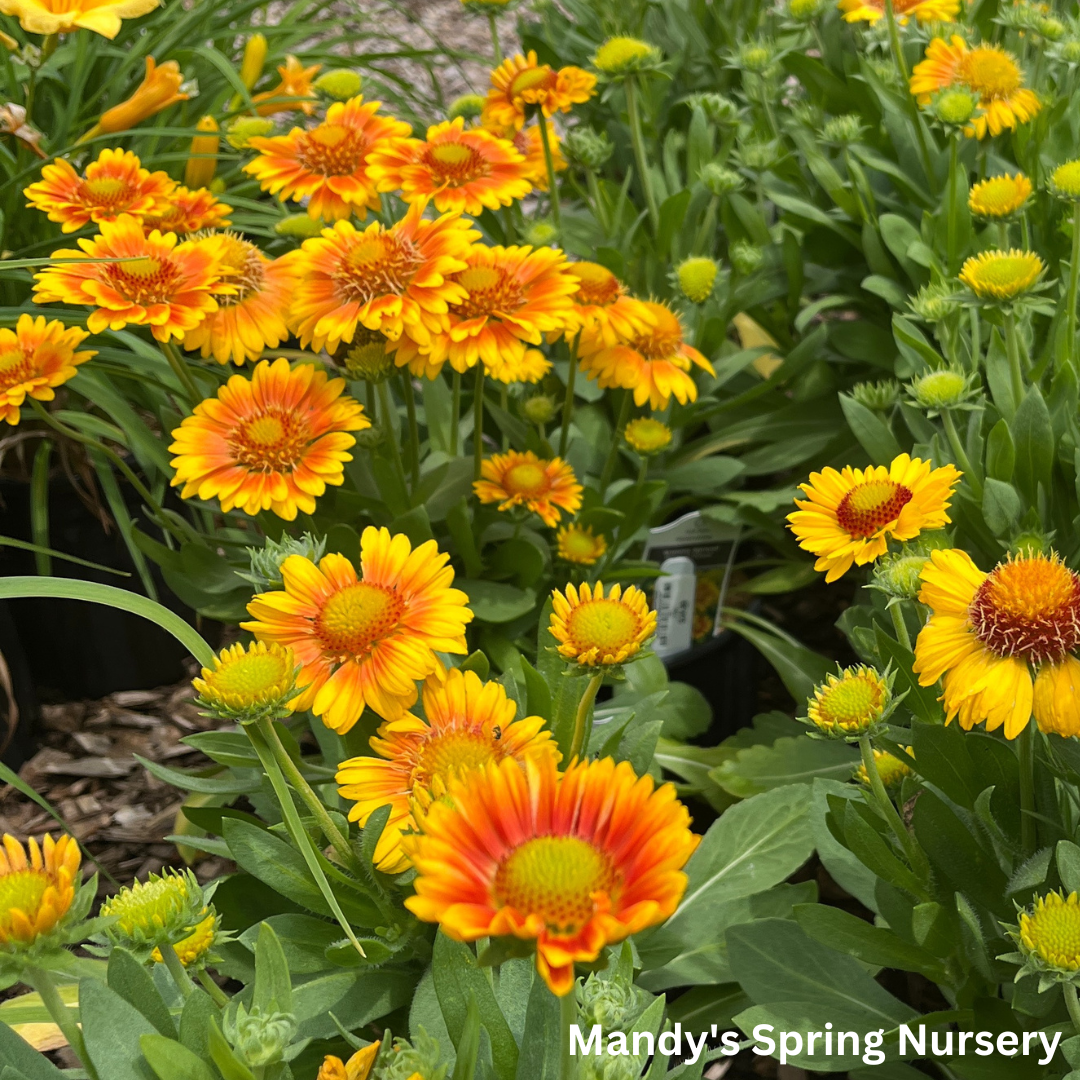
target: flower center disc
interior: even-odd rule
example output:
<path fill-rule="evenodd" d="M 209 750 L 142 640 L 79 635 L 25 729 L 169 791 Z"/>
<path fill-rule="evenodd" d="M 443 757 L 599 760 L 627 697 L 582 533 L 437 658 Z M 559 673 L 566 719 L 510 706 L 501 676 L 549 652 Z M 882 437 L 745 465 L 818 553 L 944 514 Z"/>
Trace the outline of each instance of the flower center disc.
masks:
<path fill-rule="evenodd" d="M 837 724 L 842 728 L 858 727 L 881 710 L 881 687 L 865 675 L 854 675 L 837 682 L 823 693 L 818 705 L 818 711 L 824 722 Z"/>
<path fill-rule="evenodd" d="M 225 237 L 220 259 L 221 264 L 227 272 L 227 284 L 238 288 L 239 292 L 218 297 L 219 306 L 227 306 L 241 302 L 248 293 L 260 290 L 265 282 L 265 269 L 257 248 L 251 244 L 230 235 Z"/>
<path fill-rule="evenodd" d="M 969 88 L 984 98 L 1004 98 L 1019 90 L 1022 84 L 1021 72 L 1012 58 L 1002 50 L 985 47 L 978 47 L 965 54 L 959 64 L 960 75 Z"/>
<path fill-rule="evenodd" d="M 632 643 L 639 629 L 639 617 L 628 607 L 619 601 L 606 598 L 588 601 L 574 608 L 567 619 L 567 630 L 573 644 L 582 652 L 595 648 L 604 652 L 617 650 Z"/>
<path fill-rule="evenodd" d="M 545 64 L 519 72 L 514 78 L 509 87 L 508 96 L 512 100 L 526 94 L 553 89 L 556 82 L 556 76 L 553 70 Z"/>
<path fill-rule="evenodd" d="M 527 841 L 511 853 L 497 869 L 493 890 L 496 902 L 514 908 L 523 914 L 539 914 L 550 928 L 573 931 L 588 921 L 595 911 L 594 893 L 612 893 L 618 887 L 618 876 L 605 855 L 586 841 L 571 836 L 533 838 Z"/>
<path fill-rule="evenodd" d="M 309 172 L 330 176 L 343 176 L 352 175 L 360 165 L 368 147 L 366 140 L 356 132 L 340 125 L 324 124 L 300 136 L 297 156 L 300 162 Z"/>
<path fill-rule="evenodd" d="M 478 266 L 468 268 L 457 275 L 455 280 L 470 293 L 468 298 L 455 308 L 465 319 L 516 310 L 522 305 L 523 298 L 519 285 L 504 271 L 496 267 Z"/>
<path fill-rule="evenodd" d="M 83 186 L 84 194 L 91 200 L 105 207 L 109 207 L 129 201 L 129 185 L 125 181 L 110 177 L 106 177 L 84 181 Z"/>
<path fill-rule="evenodd" d="M 338 264 L 332 275 L 338 292 L 344 300 L 365 303 L 379 296 L 404 294 L 423 261 L 411 243 L 396 236 L 383 232 L 362 235 Z"/>
<path fill-rule="evenodd" d="M 168 301 L 174 295 L 177 270 L 171 261 L 165 261 L 148 256 L 121 262 L 104 264 L 104 274 L 114 288 L 131 303 L 144 307 Z"/>
<path fill-rule="evenodd" d="M 445 782 L 453 776 L 471 771 L 501 757 L 491 739 L 476 730 L 459 730 L 428 737 L 421 746 L 414 775 L 424 786 L 428 786 L 432 778 L 439 778 Z"/>
<path fill-rule="evenodd" d="M 249 653 L 225 664 L 211 675 L 207 682 L 220 694 L 247 697 L 255 697 L 278 686 L 288 680 L 290 674 L 285 658 L 269 653 Z"/>
<path fill-rule="evenodd" d="M 404 602 L 390 589 L 364 582 L 358 582 L 342 589 L 328 598 L 315 621 L 315 631 L 326 653 L 332 657 L 356 658 L 366 654 L 376 642 L 387 637 L 397 626 L 404 608 Z"/>
<path fill-rule="evenodd" d="M 14 349 L 0 353 L 0 388 L 6 388 L 20 384 L 33 375 L 33 369 L 30 360 L 22 350 Z"/>
<path fill-rule="evenodd" d="M 1074 904 L 1044 905 L 1028 918 L 1024 927 L 1024 935 L 1029 945 L 1045 960 L 1058 967 L 1073 970 L 1080 968 L 1080 907 Z"/>
<path fill-rule="evenodd" d="M 579 289 L 573 300 L 580 304 L 603 306 L 613 303 L 620 294 L 619 282 L 615 275 L 599 264 L 584 261 L 573 263 L 570 272 L 579 279 Z"/>
<path fill-rule="evenodd" d="M 837 509 L 837 520 L 841 527 L 852 537 L 863 538 L 872 536 L 881 528 L 898 518 L 902 509 L 913 497 L 912 490 L 891 480 L 875 481 L 858 484 L 843 497 Z"/>
<path fill-rule="evenodd" d="M 680 367 L 689 369 L 690 363 L 677 353 L 682 340 L 682 333 L 677 321 L 674 326 L 668 325 L 666 319 L 661 318 L 659 324 L 650 331 L 636 337 L 632 347 L 648 361 L 670 361 Z"/>
<path fill-rule="evenodd" d="M 427 163 L 438 179 L 445 183 L 460 184 L 486 174 L 488 170 L 486 160 L 473 148 L 461 143 L 447 142 L 429 148 L 426 154 Z"/>
<path fill-rule="evenodd" d="M 280 409 L 273 412 L 265 411 L 242 421 L 232 434 L 229 440 L 231 450 L 236 460 L 251 468 L 272 472 L 291 469 L 296 465 L 309 441 L 310 431 L 307 421 L 302 417 Z"/>
<path fill-rule="evenodd" d="M 564 535 L 564 543 L 567 551 L 571 554 L 583 557 L 591 557 L 597 552 L 597 538 L 583 531 L 571 530 Z"/>
<path fill-rule="evenodd" d="M 20 910 L 32 920 L 39 907 L 43 896 L 50 882 L 46 874 L 40 871 L 28 869 L 20 870 L 0 876 L 0 935 L 10 934 L 12 927 L 11 910 Z"/>
<path fill-rule="evenodd" d="M 979 587 L 969 609 L 969 618 L 975 633 L 988 648 L 1002 656 L 1019 655 L 1035 663 L 1058 658 L 1074 650 L 1080 643 L 1080 578 L 1057 559 L 1040 556 L 1018 559 L 998 566 Z"/>
<path fill-rule="evenodd" d="M 503 488 L 512 495 L 520 495 L 532 497 L 541 495 L 550 490 L 551 485 L 550 480 L 545 470 L 537 464 L 527 462 L 513 466 L 505 473 Z"/>

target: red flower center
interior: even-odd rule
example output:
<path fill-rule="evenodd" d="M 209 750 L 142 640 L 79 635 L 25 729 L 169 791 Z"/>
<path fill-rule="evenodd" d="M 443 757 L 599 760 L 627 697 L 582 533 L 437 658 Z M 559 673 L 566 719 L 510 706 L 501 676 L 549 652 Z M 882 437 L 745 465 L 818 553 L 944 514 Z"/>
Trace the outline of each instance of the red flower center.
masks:
<path fill-rule="evenodd" d="M 389 588 L 361 581 L 338 590 L 326 600 L 314 623 L 314 628 L 327 658 L 344 660 L 360 658 L 370 651 L 373 645 L 390 634 L 399 623 L 404 607 L 404 600 Z"/>
<path fill-rule="evenodd" d="M 1070 570 L 1055 556 L 1039 555 L 1011 560 L 996 567 L 978 588 L 967 614 L 976 636 L 992 651 L 1001 656 L 1020 656 L 1036 664 L 1049 660 L 1058 660 L 1080 646 L 1080 576 Z"/>
<path fill-rule="evenodd" d="M 367 232 L 356 237 L 344 256 L 339 259 L 332 273 L 337 292 L 344 301 L 366 303 L 379 296 L 401 295 L 406 291 L 423 259 L 412 243 L 391 232 Z"/>
<path fill-rule="evenodd" d="M 157 258 L 150 255 L 119 263 L 102 264 L 103 277 L 130 303 L 144 307 L 156 304 L 167 303 L 175 297 L 180 274 L 176 265 L 168 258 Z"/>
<path fill-rule="evenodd" d="M 131 201 L 132 193 L 130 185 L 126 180 L 113 177 L 102 177 L 83 181 L 81 185 L 81 193 L 86 201 L 108 209 L 117 209 L 128 205 Z"/>
<path fill-rule="evenodd" d="M 427 148 L 424 153 L 424 162 L 432 172 L 435 183 L 456 186 L 487 176 L 490 171 L 490 162 L 475 148 L 459 142 L 443 142 Z"/>
<path fill-rule="evenodd" d="M 0 389 L 7 389 L 24 383 L 32 377 L 35 373 L 34 367 L 29 356 L 20 349 L 10 349 L 0 353 Z"/>
<path fill-rule="evenodd" d="M 867 481 L 857 485 L 843 497 L 837 509 L 837 523 L 853 538 L 865 538 L 873 536 L 880 529 L 898 518 L 902 509 L 913 497 L 913 492 L 905 486 L 888 479 Z"/>
<path fill-rule="evenodd" d="M 235 460 L 251 469 L 266 472 L 290 471 L 298 464 L 310 440 L 310 429 L 306 418 L 281 408 L 262 411 L 241 421 L 229 437 L 229 446 Z"/>
<path fill-rule="evenodd" d="M 354 174 L 363 162 L 371 143 L 361 133 L 341 125 L 323 123 L 310 131 L 304 133 L 298 137 L 297 158 L 308 172 L 329 176 L 348 176 Z"/>
<path fill-rule="evenodd" d="M 477 266 L 468 268 L 456 275 L 455 280 L 468 291 L 468 298 L 459 305 L 453 305 L 453 310 L 465 319 L 498 314 L 519 309 L 524 304 L 524 295 L 520 283 L 500 267 Z"/>

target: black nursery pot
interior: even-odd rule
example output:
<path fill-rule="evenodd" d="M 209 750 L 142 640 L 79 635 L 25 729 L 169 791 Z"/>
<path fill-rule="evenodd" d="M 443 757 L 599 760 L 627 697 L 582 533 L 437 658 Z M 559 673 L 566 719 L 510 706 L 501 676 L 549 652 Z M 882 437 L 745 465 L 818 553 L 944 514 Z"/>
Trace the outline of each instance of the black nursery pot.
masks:
<path fill-rule="evenodd" d="M 15 656 L 5 653 L 18 696 L 31 703 L 34 695 L 46 702 L 98 698 L 118 690 L 147 689 L 177 681 L 184 675 L 185 649 L 170 634 L 142 617 L 98 604 L 55 598 L 23 598 L 6 602 L 9 645 Z M 49 547 L 132 575 L 126 578 L 53 558 L 52 575 L 103 583 L 145 594 L 129 553 L 115 525 L 108 533 L 100 520 L 87 508 L 67 479 L 54 476 L 49 483 Z M 21 481 L 0 479 L 0 533 L 30 542 L 30 485 Z M 0 546 L 0 576 L 34 575 L 37 571 L 33 552 Z M 192 622 L 195 615 L 171 594 L 153 567 L 160 602 Z M 125 488 L 129 509 L 135 519 L 143 516 L 136 493 Z M 18 742 L 26 753 L 26 725 L 30 718 L 22 717 Z"/>
<path fill-rule="evenodd" d="M 718 636 L 664 659 L 670 680 L 684 682 L 696 688 L 705 696 L 713 710 L 713 720 L 707 732 L 696 741 L 712 745 L 750 725 L 753 717 L 758 712 L 757 699 L 761 657 L 752 644 L 727 629 Z"/>

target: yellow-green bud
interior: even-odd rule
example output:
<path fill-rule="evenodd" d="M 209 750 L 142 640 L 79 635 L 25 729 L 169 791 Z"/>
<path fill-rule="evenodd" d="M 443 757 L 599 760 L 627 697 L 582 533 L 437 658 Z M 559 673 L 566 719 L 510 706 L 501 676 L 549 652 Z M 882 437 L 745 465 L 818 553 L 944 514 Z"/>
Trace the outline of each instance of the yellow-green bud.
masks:
<path fill-rule="evenodd" d="M 1052 17 L 1046 17 L 1039 20 L 1037 27 L 1038 32 L 1047 40 L 1055 42 L 1060 40 L 1064 35 L 1066 31 L 1066 26 L 1059 19 Z"/>
<path fill-rule="evenodd" d="M 265 538 L 263 548 L 246 548 L 249 559 L 249 573 L 237 572 L 239 576 L 252 583 L 258 592 L 277 591 L 284 587 L 280 568 L 284 561 L 292 555 L 299 555 L 313 562 L 320 561 L 325 551 L 325 538 L 317 538 L 305 531 L 298 540 L 284 533 L 279 540 Z"/>
<path fill-rule="evenodd" d="M 700 179 L 710 193 L 717 196 L 722 196 L 739 191 L 745 184 L 744 178 L 737 172 L 714 162 L 709 162 L 703 166 L 700 172 Z"/>
<path fill-rule="evenodd" d="M 324 73 L 314 83 L 315 89 L 328 97 L 342 101 L 346 101 L 360 93 L 362 88 L 362 77 L 355 71 L 348 69 L 338 69 Z"/>
<path fill-rule="evenodd" d="M 739 63 L 746 70 L 753 73 L 761 74 L 765 72 L 772 62 L 774 53 L 770 44 L 763 42 L 744 44 L 739 53 Z"/>
<path fill-rule="evenodd" d="M 484 98 L 477 94 L 467 94 L 459 97 L 452 102 L 448 111 L 448 118 L 452 120 L 461 117 L 468 121 L 479 118 L 483 110 Z"/>
<path fill-rule="evenodd" d="M 756 172 L 762 172 L 773 166 L 778 160 L 778 149 L 775 143 L 754 140 L 742 144 L 738 151 L 739 159 L 744 166 Z"/>
<path fill-rule="evenodd" d="M 525 243 L 537 248 L 550 246 L 558 240 L 558 230 L 552 222 L 544 219 L 540 219 L 530 223 L 524 234 Z"/>
<path fill-rule="evenodd" d="M 610 158 L 614 151 L 614 145 L 606 134 L 600 133 L 586 126 L 576 126 L 568 131 L 562 141 L 561 150 L 568 161 L 580 165 L 593 171 L 598 171 Z"/>
<path fill-rule="evenodd" d="M 1008 553 L 1015 557 L 1029 557 L 1049 553 L 1050 547 L 1045 536 L 1040 533 L 1032 531 L 1027 531 L 1018 535 L 1009 546 Z"/>
<path fill-rule="evenodd" d="M 527 399 L 522 406 L 522 412 L 529 421 L 539 426 L 550 422 L 554 417 L 556 410 L 556 402 L 548 395 L 536 395 Z"/>
<path fill-rule="evenodd" d="M 872 587 L 893 598 L 913 600 L 918 597 L 922 585 L 920 575 L 928 560 L 927 554 L 902 551 L 888 555 L 879 561 L 874 569 L 872 577 Z"/>
<path fill-rule="evenodd" d="M 112 939 L 136 947 L 170 945 L 188 935 L 205 916 L 206 911 L 202 890 L 191 871 L 176 871 L 166 868 L 160 876 L 151 874 L 145 882 L 135 882 L 108 899 L 101 905 L 101 915 L 115 919 L 106 931 Z"/>
<path fill-rule="evenodd" d="M 253 137 L 265 137 L 271 135 L 276 127 L 273 120 L 268 118 L 252 116 L 242 116 L 236 118 L 229 123 L 225 130 L 226 141 L 235 149 L 246 149 Z"/>
<path fill-rule="evenodd" d="M 717 262 L 707 257 L 693 257 L 682 262 L 677 268 L 676 275 L 680 290 L 686 298 L 697 304 L 704 303 L 713 292 L 718 272 Z"/>
<path fill-rule="evenodd" d="M 278 222 L 275 226 L 275 232 L 280 235 L 303 239 L 319 236 L 325 226 L 321 219 L 313 219 L 305 213 L 289 215 Z"/>
<path fill-rule="evenodd" d="M 790 0 L 788 7 L 789 15 L 796 20 L 810 22 L 824 9 L 824 0 Z"/>
<path fill-rule="evenodd" d="M 352 379 L 362 379 L 375 384 L 385 381 L 396 371 L 393 356 L 386 352 L 386 338 L 381 334 L 369 331 L 348 348 L 343 359 L 343 365 Z"/>
<path fill-rule="evenodd" d="M 608 38 L 598 49 L 592 59 L 593 66 L 602 73 L 611 76 L 629 74 L 656 67 L 662 60 L 662 53 L 660 49 L 642 40 L 624 36 Z"/>
<path fill-rule="evenodd" d="M 967 376 L 963 372 L 953 368 L 948 368 L 928 372 L 913 379 L 910 386 L 911 393 L 918 405 L 924 409 L 937 410 L 953 408 L 964 402 L 968 395 L 969 386 Z"/>
<path fill-rule="evenodd" d="M 250 1011 L 241 1003 L 237 1007 L 235 1014 L 225 1013 L 223 1020 L 223 1032 L 237 1054 L 246 1065 L 259 1069 L 282 1061 L 284 1053 L 291 1043 L 297 1031 L 297 1020 L 293 1014 L 273 1011 L 265 1014 L 257 1007 L 252 1007 Z"/>
<path fill-rule="evenodd" d="M 708 120 L 714 123 L 732 125 L 737 123 L 739 119 L 739 110 L 737 104 L 722 94 L 714 92 L 699 92 L 688 96 L 684 99 L 686 104 L 691 108 L 700 107 Z"/>
<path fill-rule="evenodd" d="M 862 136 L 864 130 L 860 117 L 856 114 L 845 114 L 828 119 L 822 130 L 822 138 L 827 142 L 842 145 L 858 142 Z"/>
<path fill-rule="evenodd" d="M 934 114 L 942 123 L 953 126 L 961 126 L 968 123 L 979 106 L 979 100 L 977 96 L 968 90 L 960 89 L 953 89 L 940 94 L 932 104 L 932 110 Z"/>
<path fill-rule="evenodd" d="M 1080 160 L 1072 160 L 1057 167 L 1051 175 L 1051 187 L 1055 194 L 1061 198 L 1073 201 L 1080 200 Z"/>
<path fill-rule="evenodd" d="M 952 290 L 943 283 L 924 285 L 909 301 L 910 308 L 917 317 L 925 322 L 933 324 L 943 321 L 959 310 L 959 303 L 952 298 Z"/>
<path fill-rule="evenodd" d="M 1073 64 L 1080 64 L 1080 40 L 1073 39 L 1062 44 L 1061 49 L 1061 57 L 1066 63 Z"/>
<path fill-rule="evenodd" d="M 764 259 L 764 251 L 756 245 L 744 240 L 740 240 L 731 245 L 729 251 L 729 258 L 732 266 L 739 274 L 745 277 L 755 272 L 761 265 Z"/>
<path fill-rule="evenodd" d="M 862 382 L 855 385 L 852 390 L 852 396 L 856 402 L 876 412 L 887 412 L 895 407 L 900 398 L 900 388 L 898 383 L 890 378 L 875 382 Z"/>

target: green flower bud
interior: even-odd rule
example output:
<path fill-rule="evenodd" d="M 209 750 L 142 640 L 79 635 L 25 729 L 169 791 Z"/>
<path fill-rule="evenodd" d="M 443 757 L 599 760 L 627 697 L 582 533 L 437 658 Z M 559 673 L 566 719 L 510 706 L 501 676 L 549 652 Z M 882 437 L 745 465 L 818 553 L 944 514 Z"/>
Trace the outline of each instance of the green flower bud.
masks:
<path fill-rule="evenodd" d="M 744 277 L 754 273 L 761 265 L 764 259 L 764 252 L 762 248 L 747 241 L 741 239 L 730 246 L 728 255 L 732 266 L 737 272 Z"/>
<path fill-rule="evenodd" d="M 775 52 L 771 42 L 760 41 L 745 43 L 738 53 L 738 65 L 750 73 L 764 74 L 770 66 L 773 60 Z"/>
<path fill-rule="evenodd" d="M 378 1080 L 411 1080 L 418 1075 L 425 1080 L 444 1080 L 447 1069 L 439 1064 L 441 1053 L 439 1042 L 420 1028 L 414 1040 L 396 1039 L 390 1053 L 383 1057 L 376 1069 L 375 1076 Z"/>
<path fill-rule="evenodd" d="M 592 171 L 598 171 L 610 158 L 614 151 L 614 145 L 606 134 L 597 132 L 588 126 L 575 126 L 566 133 L 561 144 L 561 149 L 567 161 L 579 165 Z"/>
<path fill-rule="evenodd" d="M 522 406 L 522 412 L 529 421 L 539 426 L 550 422 L 556 414 L 556 404 L 554 399 L 546 395 L 536 395 L 527 399 Z"/>
<path fill-rule="evenodd" d="M 930 106 L 932 114 L 942 123 L 951 126 L 963 126 L 969 122 L 979 106 L 979 97 L 966 89 L 952 89 L 939 94 Z"/>
<path fill-rule="evenodd" d="M 839 145 L 846 145 L 858 142 L 862 136 L 864 129 L 861 119 L 857 114 L 845 114 L 828 119 L 822 130 L 822 138 L 827 142 Z"/>
<path fill-rule="evenodd" d="M 699 175 L 701 181 L 710 193 L 717 196 L 722 196 L 739 191 L 745 184 L 744 178 L 737 172 L 711 161 L 703 166 Z"/>
<path fill-rule="evenodd" d="M 633 1024 L 642 1010 L 642 994 L 630 980 L 616 974 L 608 979 L 601 979 L 594 973 L 589 976 L 577 991 L 581 1018 L 580 1022 L 583 1027 L 599 1024 L 605 1031 L 622 1030 Z"/>
<path fill-rule="evenodd" d="M 235 149 L 247 149 L 251 139 L 257 137 L 266 137 L 272 134 L 276 126 L 272 119 L 254 116 L 242 116 L 236 118 L 229 123 L 225 130 L 226 141 Z"/>
<path fill-rule="evenodd" d="M 135 882 L 104 901 L 101 907 L 101 915 L 116 920 L 107 929 L 108 936 L 114 941 L 136 949 L 173 944 L 190 934 L 207 913 L 202 888 L 191 871 L 177 871 L 166 868 L 160 876 L 152 874 L 143 882 Z"/>
<path fill-rule="evenodd" d="M 315 89 L 326 96 L 336 100 L 345 101 L 360 94 L 362 87 L 362 78 L 360 74 L 350 69 L 337 69 L 325 73 L 315 80 L 314 85 Z"/>
<path fill-rule="evenodd" d="M 305 213 L 288 215 L 275 224 L 275 232 L 280 235 L 303 239 L 319 236 L 325 226 L 321 219 L 314 219 Z"/>
<path fill-rule="evenodd" d="M 1050 187 L 1054 194 L 1063 199 L 1071 201 L 1080 201 L 1080 159 L 1066 162 L 1055 169 L 1051 176 Z"/>
<path fill-rule="evenodd" d="M 737 105 L 730 99 L 720 93 L 710 92 L 702 92 L 686 96 L 684 100 L 691 108 L 700 107 L 709 121 L 718 124 L 732 125 L 737 123 L 739 118 L 739 110 Z"/>
<path fill-rule="evenodd" d="M 1067 64 L 1080 64 L 1080 40 L 1074 39 L 1063 43 L 1060 50 L 1060 56 Z"/>
<path fill-rule="evenodd" d="M 893 598 L 915 600 L 918 596 L 922 586 L 920 575 L 928 560 L 928 555 L 923 552 L 902 550 L 888 555 L 878 561 L 873 572 L 872 587 Z"/>
<path fill-rule="evenodd" d="M 264 1015 L 257 1006 L 248 1011 L 242 1003 L 237 1005 L 235 1015 L 230 1016 L 227 1012 L 223 1019 L 223 1032 L 237 1054 L 251 1068 L 261 1068 L 281 1062 L 297 1031 L 298 1026 L 296 1018 L 292 1013 L 270 1012 Z"/>
<path fill-rule="evenodd" d="M 284 533 L 279 540 L 265 538 L 263 549 L 247 548 L 250 564 L 249 573 L 237 572 L 239 576 L 252 583 L 259 592 L 281 590 L 283 585 L 280 569 L 284 561 L 292 555 L 300 555 L 314 562 L 318 562 L 324 554 L 326 542 L 324 537 L 317 540 L 309 533 L 305 532 L 298 540 Z"/>
<path fill-rule="evenodd" d="M 656 68 L 662 62 L 663 54 L 659 48 L 639 39 L 623 36 L 615 36 L 607 39 L 598 49 L 592 59 L 593 66 L 604 75 L 614 77 Z"/>
<path fill-rule="evenodd" d="M 452 120 L 461 117 L 467 121 L 479 118 L 482 112 L 484 104 L 484 98 L 477 94 L 467 94 L 459 97 L 452 102 L 448 111 L 448 118 Z"/>
<path fill-rule="evenodd" d="M 928 372 L 914 378 L 910 386 L 910 394 L 921 408 L 932 412 L 959 407 L 969 398 L 969 381 L 966 373 L 954 368 L 947 368 Z"/>
<path fill-rule="evenodd" d="M 1008 549 L 1009 556 L 1018 557 L 1030 557 L 1042 554 L 1050 554 L 1051 546 L 1047 537 L 1038 531 L 1025 531 L 1014 538 Z"/>
<path fill-rule="evenodd" d="M 778 146 L 773 142 L 763 142 L 755 140 L 745 142 L 739 147 L 738 154 L 739 159 L 743 166 L 757 172 L 763 172 L 775 165 L 779 160 Z"/>
<path fill-rule="evenodd" d="M 909 305 L 913 313 L 924 322 L 934 324 L 944 321 L 960 309 L 959 302 L 953 298 L 953 290 L 944 283 L 924 285 L 916 295 L 910 298 Z"/>
<path fill-rule="evenodd" d="M 540 219 L 530 223 L 524 234 L 524 239 L 527 244 L 536 248 L 551 246 L 558 241 L 558 231 L 553 222 L 545 219 Z"/>
<path fill-rule="evenodd" d="M 704 303 L 713 292 L 718 272 L 718 265 L 713 259 L 706 257 L 693 257 L 683 261 L 676 270 L 676 278 L 681 293 L 692 302 L 698 304 Z"/>
<path fill-rule="evenodd" d="M 900 399 L 900 388 L 898 383 L 891 379 L 886 379 L 875 382 L 862 382 L 855 385 L 852 390 L 852 396 L 856 402 L 875 412 L 884 413 L 893 409 Z"/>
<path fill-rule="evenodd" d="M 825 6 L 824 0 L 789 0 L 788 13 L 794 19 L 804 22 L 812 21 L 822 12 Z"/>
<path fill-rule="evenodd" d="M 386 351 L 387 338 L 380 333 L 372 331 L 361 331 L 356 335 L 353 345 L 347 349 L 343 360 L 343 364 L 350 377 L 357 380 L 363 379 L 370 383 L 376 384 L 386 381 L 396 370 L 393 356 Z"/>
<path fill-rule="evenodd" d="M 1037 32 L 1048 41 L 1056 42 L 1060 40 L 1066 32 L 1066 26 L 1059 19 L 1052 17 L 1044 17 L 1038 21 L 1036 28 Z"/>

